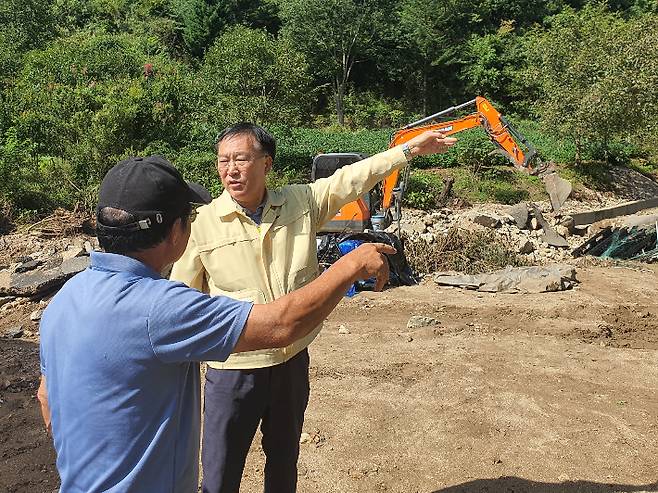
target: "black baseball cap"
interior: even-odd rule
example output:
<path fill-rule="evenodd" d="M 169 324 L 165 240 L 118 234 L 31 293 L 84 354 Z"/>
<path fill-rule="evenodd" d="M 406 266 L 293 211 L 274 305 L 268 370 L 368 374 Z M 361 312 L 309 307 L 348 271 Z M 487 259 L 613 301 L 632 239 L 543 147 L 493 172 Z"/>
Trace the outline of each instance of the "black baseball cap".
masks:
<path fill-rule="evenodd" d="M 177 218 L 182 216 L 191 204 L 208 204 L 212 199 L 207 190 L 197 183 L 185 181 L 179 171 L 167 160 L 161 156 L 154 155 L 146 157 L 133 157 L 120 162 L 108 171 L 100 186 L 97 212 L 106 207 L 115 208 L 129 213 L 135 217 L 135 222 L 119 226 L 107 226 L 97 220 L 97 224 L 103 229 L 113 231 L 135 231 L 149 229 L 152 224 L 170 223 Z"/>

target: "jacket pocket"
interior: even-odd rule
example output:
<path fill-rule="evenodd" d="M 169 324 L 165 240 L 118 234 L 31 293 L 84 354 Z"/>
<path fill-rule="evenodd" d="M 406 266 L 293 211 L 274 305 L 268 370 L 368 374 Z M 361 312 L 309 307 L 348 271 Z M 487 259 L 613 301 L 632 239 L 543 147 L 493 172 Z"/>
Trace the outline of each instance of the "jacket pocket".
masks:
<path fill-rule="evenodd" d="M 250 301 L 256 304 L 264 304 L 266 303 L 264 294 L 262 290 L 257 288 L 250 288 L 233 291 L 222 290 L 217 288 L 213 288 L 210 293 L 213 296 L 226 296 L 237 300 L 244 301 Z"/>
<path fill-rule="evenodd" d="M 306 266 L 293 273 L 290 277 L 290 285 L 293 290 L 298 289 L 313 281 L 318 275 L 318 270 L 313 266 Z"/>
<path fill-rule="evenodd" d="M 288 210 L 284 212 L 278 217 L 273 225 L 271 230 L 273 234 L 285 229 L 288 234 L 296 235 L 299 234 L 310 234 L 312 230 L 310 211 L 307 207 L 302 209 L 292 210 Z"/>
<path fill-rule="evenodd" d="M 252 242 L 257 240 L 247 239 L 225 240 L 216 243 L 212 246 L 199 251 L 199 257 L 206 271 L 207 282 L 211 291 L 220 290 L 230 293 L 234 293 L 260 286 L 260 274 L 261 268 L 258 264 L 254 246 Z"/>
<path fill-rule="evenodd" d="M 241 232 L 241 233 L 230 237 L 226 237 L 215 239 L 213 241 L 200 244 L 197 244 L 197 249 L 200 254 L 210 252 L 216 249 L 220 249 L 224 247 L 238 245 L 244 245 L 246 241 L 248 243 L 259 238 Z"/>

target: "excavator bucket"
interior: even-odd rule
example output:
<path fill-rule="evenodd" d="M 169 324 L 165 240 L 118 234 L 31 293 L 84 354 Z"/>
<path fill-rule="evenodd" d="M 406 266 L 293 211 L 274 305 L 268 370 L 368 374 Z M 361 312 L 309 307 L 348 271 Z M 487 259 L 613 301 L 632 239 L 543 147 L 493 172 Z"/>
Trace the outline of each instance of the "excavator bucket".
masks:
<path fill-rule="evenodd" d="M 558 176 L 559 175 L 555 172 L 544 174 L 542 178 L 546 191 L 549 196 L 552 208 L 554 212 L 558 211 L 569 197 L 572 191 L 572 186 L 570 182 Z"/>
<path fill-rule="evenodd" d="M 531 174 L 538 176 L 542 179 L 546 192 L 550 200 L 552 209 L 555 213 L 560 209 L 572 193 L 572 186 L 570 182 L 560 177 L 557 172 L 555 165 L 551 162 L 545 163 L 538 158 L 536 158 Z"/>

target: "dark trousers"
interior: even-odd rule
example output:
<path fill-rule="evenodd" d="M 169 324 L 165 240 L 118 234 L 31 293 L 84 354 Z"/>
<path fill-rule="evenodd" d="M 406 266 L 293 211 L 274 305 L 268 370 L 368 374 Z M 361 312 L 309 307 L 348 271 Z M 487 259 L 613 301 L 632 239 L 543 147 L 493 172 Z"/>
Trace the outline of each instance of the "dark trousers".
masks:
<path fill-rule="evenodd" d="M 309 360 L 308 351 L 305 349 L 287 362 L 272 367 L 244 370 L 219 370 L 208 368 L 204 396 L 204 429 L 202 443 L 202 463 L 203 471 L 202 492 L 207 493 L 238 493 L 247 454 L 259 423 L 263 434 L 262 445 L 266 457 L 264 493 L 295 493 L 297 483 L 297 463 L 299 452 L 299 442 L 309 395 L 309 379 L 308 374 Z"/>

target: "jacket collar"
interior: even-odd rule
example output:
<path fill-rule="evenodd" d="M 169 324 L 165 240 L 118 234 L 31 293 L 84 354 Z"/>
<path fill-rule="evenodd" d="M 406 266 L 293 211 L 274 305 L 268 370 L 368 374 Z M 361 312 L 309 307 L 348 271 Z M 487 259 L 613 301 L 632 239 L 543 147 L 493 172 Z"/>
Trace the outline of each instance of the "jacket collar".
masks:
<path fill-rule="evenodd" d="M 216 214 L 220 217 L 225 217 L 234 213 L 244 214 L 241 207 L 233 200 L 228 192 L 225 189 L 220 196 L 216 199 L 213 202 Z M 264 214 L 269 207 L 280 207 L 286 202 L 286 198 L 284 194 L 278 190 L 267 190 L 267 197 L 263 211 Z"/>

